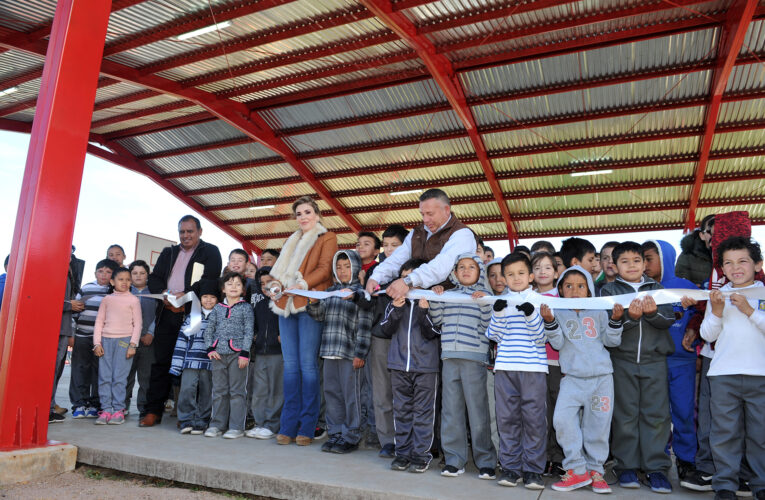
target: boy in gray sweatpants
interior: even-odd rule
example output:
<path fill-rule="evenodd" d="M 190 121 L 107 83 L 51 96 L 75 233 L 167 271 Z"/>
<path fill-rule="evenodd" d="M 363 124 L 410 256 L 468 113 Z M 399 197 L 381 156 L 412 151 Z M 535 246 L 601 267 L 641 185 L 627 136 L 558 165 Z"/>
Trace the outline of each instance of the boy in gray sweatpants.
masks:
<path fill-rule="evenodd" d="M 208 356 L 212 361 L 212 380 L 213 390 L 212 415 L 210 425 L 204 435 L 208 437 L 219 437 L 223 428 L 228 428 L 223 438 L 232 439 L 244 436 L 244 426 L 247 413 L 246 404 L 246 390 L 249 360 L 254 328 L 254 315 L 252 306 L 242 298 L 245 292 L 245 278 L 238 273 L 227 272 L 220 280 L 224 297 L 224 302 L 218 303 L 208 317 L 208 324 L 203 336 L 208 350 Z"/>
<path fill-rule="evenodd" d="M 551 309 L 544 304 L 540 307 L 548 340 L 553 348 L 559 351 L 561 371 L 566 375 L 562 380 L 553 419 L 557 440 L 564 452 L 563 468 L 568 472 L 551 488 L 558 491 L 569 491 L 591 484 L 595 493 L 607 493 L 611 491 L 603 479 L 604 469 L 603 465 L 608 456 L 609 446 L 608 439 L 613 409 L 614 388 L 612 375 L 613 369 L 609 352 L 604 348 L 618 346 L 621 342 L 623 306 L 615 305 L 609 321 L 606 310 L 556 310 L 554 316 Z M 559 295 L 565 298 L 579 298 L 592 297 L 594 290 L 591 274 L 579 266 L 573 266 L 564 271 L 558 282 Z"/>

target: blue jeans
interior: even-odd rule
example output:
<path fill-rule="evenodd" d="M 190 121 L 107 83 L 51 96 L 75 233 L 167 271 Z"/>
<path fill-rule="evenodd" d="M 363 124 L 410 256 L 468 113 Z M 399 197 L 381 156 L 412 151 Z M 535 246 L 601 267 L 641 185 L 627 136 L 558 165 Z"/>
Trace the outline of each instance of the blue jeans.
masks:
<path fill-rule="evenodd" d="M 280 338 L 284 362 L 284 404 L 282 409 L 279 433 L 293 438 L 297 435 L 313 438 L 318 418 L 320 405 L 318 359 L 321 336 L 322 325 L 304 312 L 286 317 L 279 317 Z"/>

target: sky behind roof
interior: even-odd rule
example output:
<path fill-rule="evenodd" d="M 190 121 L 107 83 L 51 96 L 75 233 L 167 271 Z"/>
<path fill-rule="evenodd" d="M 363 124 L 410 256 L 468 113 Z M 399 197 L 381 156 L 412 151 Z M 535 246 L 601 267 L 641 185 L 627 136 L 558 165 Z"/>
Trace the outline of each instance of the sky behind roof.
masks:
<path fill-rule="evenodd" d="M 85 280 L 89 279 L 97 261 L 105 257 L 107 247 L 114 243 L 123 245 L 129 262 L 133 260 L 137 231 L 177 241 L 177 222 L 184 214 L 193 213 L 202 219 L 203 239 L 218 246 L 225 259 L 230 250 L 242 247 L 239 243 L 146 177 L 100 159 L 89 155 L 86 159 L 73 242 L 77 249 L 75 254 L 86 261 Z M 0 209 L 5 215 L 0 223 L 0 251 L 2 258 L 10 252 L 29 139 L 27 134 L 0 131 Z M 640 242 L 650 239 L 664 239 L 678 248 L 683 234 L 679 231 L 666 231 L 584 236 L 599 249 L 605 242 L 612 240 L 634 240 Z M 509 244 L 505 241 L 487 242 L 498 257 L 509 253 Z M 765 226 L 753 226 L 753 237 L 765 245 Z M 558 248 L 563 238 L 547 238 Z M 521 244 L 529 246 L 535 241 L 522 239 Z"/>

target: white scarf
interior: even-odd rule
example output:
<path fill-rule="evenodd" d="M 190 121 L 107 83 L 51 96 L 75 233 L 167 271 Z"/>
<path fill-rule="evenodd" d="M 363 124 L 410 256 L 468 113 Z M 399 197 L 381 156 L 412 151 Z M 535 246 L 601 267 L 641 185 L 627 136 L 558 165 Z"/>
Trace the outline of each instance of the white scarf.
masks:
<path fill-rule="evenodd" d="M 308 290 L 308 285 L 305 281 L 299 269 L 308 253 L 313 247 L 320 236 L 329 231 L 318 222 L 313 228 L 306 232 L 299 230 L 292 234 L 286 241 L 276 262 L 271 270 L 270 275 L 281 282 L 285 289 L 295 286 L 304 290 Z M 284 317 L 304 311 L 306 307 L 294 308 L 293 297 L 288 297 L 285 309 L 278 308 L 275 302 L 271 300 L 270 307 L 273 312 Z"/>

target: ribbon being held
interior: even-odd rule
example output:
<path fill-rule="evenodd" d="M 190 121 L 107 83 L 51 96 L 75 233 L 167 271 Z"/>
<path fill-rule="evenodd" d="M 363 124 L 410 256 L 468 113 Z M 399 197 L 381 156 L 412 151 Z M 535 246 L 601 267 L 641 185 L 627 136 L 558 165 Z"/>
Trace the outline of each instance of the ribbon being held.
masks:
<path fill-rule="evenodd" d="M 151 294 L 141 295 L 142 298 L 150 298 L 158 300 L 167 300 L 173 307 L 180 308 L 191 301 L 191 310 L 189 314 L 189 326 L 184 329 L 184 334 L 189 337 L 194 335 L 201 329 L 202 321 L 201 304 L 199 299 L 194 292 L 189 292 L 179 297 L 169 293 L 159 294 Z"/>
<path fill-rule="evenodd" d="M 709 300 L 709 290 L 665 289 L 603 297 L 577 298 L 565 298 L 544 296 L 540 294 L 531 294 L 522 299 L 516 297 L 512 294 L 496 296 L 487 296 L 475 299 L 465 295 L 447 291 L 440 295 L 428 290 L 413 289 L 409 291 L 407 297 L 411 299 L 425 299 L 429 301 L 456 303 L 469 303 L 476 302 L 486 304 L 492 304 L 497 300 L 504 300 L 513 305 L 518 305 L 524 302 L 529 302 L 537 307 L 544 303 L 554 309 L 593 309 L 610 310 L 617 303 L 627 308 L 634 299 L 651 296 L 657 305 L 679 303 L 684 296 L 700 301 Z M 345 297 L 351 292 L 319 292 L 300 290 L 291 290 L 290 293 L 316 299 L 324 299 L 334 296 Z M 723 293 L 724 298 L 728 299 L 732 293 L 739 293 L 748 298 L 765 300 L 765 288 L 744 289 L 739 292 L 732 291 Z"/>

